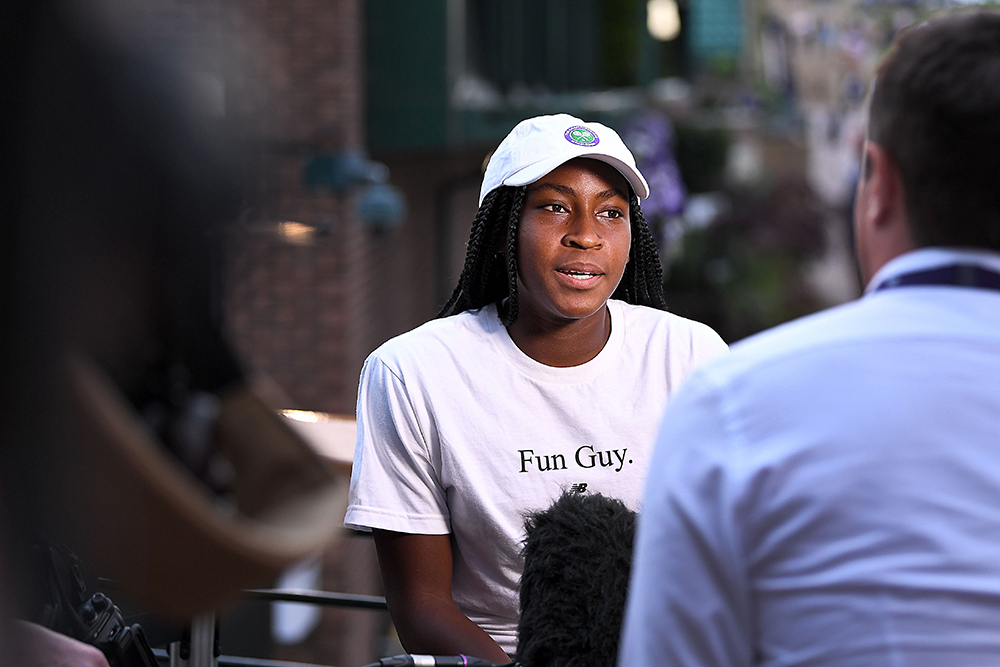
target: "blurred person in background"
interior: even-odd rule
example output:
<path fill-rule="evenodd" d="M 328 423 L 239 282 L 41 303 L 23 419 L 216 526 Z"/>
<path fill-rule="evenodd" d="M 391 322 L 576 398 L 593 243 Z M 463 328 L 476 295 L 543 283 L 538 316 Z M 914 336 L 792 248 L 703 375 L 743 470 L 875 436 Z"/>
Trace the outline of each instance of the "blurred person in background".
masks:
<path fill-rule="evenodd" d="M 440 318 L 387 342 L 368 358 L 362 372 L 357 412 L 358 435 L 346 525 L 372 530 L 390 612 L 406 651 L 441 655 L 466 654 L 504 664 L 515 651 L 524 513 L 549 506 L 565 489 L 603 493 L 637 509 L 659 413 L 692 369 L 728 349 L 709 327 L 665 312 L 657 247 L 638 204 L 649 192 L 631 154 L 613 129 L 563 114 L 522 120 L 495 150 L 487 166 L 463 272 Z"/>
<path fill-rule="evenodd" d="M 1000 153 L 1000 12 L 965 11 L 939 16 L 900 35 L 879 67 L 870 102 L 868 131 L 855 207 L 856 245 L 867 288 L 861 300 L 780 327 L 737 344 L 731 354 L 696 373 L 667 408 L 658 439 L 638 529 L 634 567 L 619 663 L 622 667 L 779 665 L 935 667 L 996 664 L 1000 652 L 1000 344 L 1000 185 L 995 159 Z"/>
<path fill-rule="evenodd" d="M 139 502 L 78 465 L 87 457 L 66 378 L 67 360 L 78 355 L 96 363 L 128 397 L 144 403 L 158 388 L 164 369 L 175 363 L 193 371 L 184 381 L 213 389 L 242 379 L 234 357 L 220 339 L 214 304 L 218 224 L 235 219 L 240 198 L 223 153 L 205 139 L 187 111 L 181 76 L 147 51 L 126 48 L 93 7 L 81 2 L 36 1 L 3 3 L 4 48 L 8 49 L 2 159 L 5 177 L 0 248 L 0 517 L 3 535 L 4 618 L 26 619 L 5 623 L 8 641 L 0 665 L 107 665 L 100 650 L 38 624 L 51 594 L 42 574 L 35 578 L 34 544 L 71 542 L 70 531 L 87 541 L 73 546 L 82 555 L 92 543 L 143 542 L 150 526 L 128 522 L 107 528 L 110 517 L 90 516 L 91 500 L 105 497 L 124 509 Z M 87 560 L 82 570 L 94 575 L 94 562 Z M 117 579 L 123 573 L 99 571 L 99 575 Z"/>
<path fill-rule="evenodd" d="M 0 599 L 1 665 L 108 665 L 99 650 L 42 626 L 91 630 L 76 598 L 53 599 L 48 574 L 32 577 L 34 544 L 64 545 L 82 558 L 81 571 L 112 580 L 115 590 L 146 610 L 184 619 L 219 604 L 242 585 L 261 583 L 297 557 L 272 537 L 245 536 L 241 531 L 283 529 L 261 517 L 276 494 L 289 499 L 304 478 L 316 490 L 330 477 L 320 465 L 288 468 L 290 450 L 306 449 L 271 410 L 246 398 L 245 380 L 237 358 L 223 339 L 220 298 L 222 229 L 238 217 L 242 194 L 226 133 L 194 109 L 189 78 L 140 38 L 140 25 L 113 28 L 96 6 L 85 2 L 32 0 L 5 2 L 0 9 L 0 42 L 9 55 L 0 63 L 8 83 L 0 154 L 5 176 L 0 245 Z M 284 482 L 251 476 L 239 459 L 286 471 Z M 228 416 L 261 434 L 256 439 L 221 426 Z M 332 535 L 342 504 L 322 504 Z M 318 516 L 299 503 L 295 523 L 305 526 Z M 269 445 L 283 440 L 291 443 L 278 466 Z M 316 455 L 304 450 L 300 458 L 312 463 Z"/>

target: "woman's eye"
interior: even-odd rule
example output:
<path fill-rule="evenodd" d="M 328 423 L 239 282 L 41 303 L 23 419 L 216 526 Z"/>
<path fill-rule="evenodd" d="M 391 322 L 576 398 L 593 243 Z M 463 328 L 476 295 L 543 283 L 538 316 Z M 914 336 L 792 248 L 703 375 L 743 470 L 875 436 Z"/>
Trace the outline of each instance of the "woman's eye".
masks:
<path fill-rule="evenodd" d="M 566 212 L 566 208 L 559 204 L 554 203 L 550 203 L 543 206 L 542 208 L 551 212 L 558 213 Z"/>
<path fill-rule="evenodd" d="M 624 217 L 623 211 L 616 209 L 609 209 L 601 212 L 599 215 L 611 219 L 619 219 Z"/>

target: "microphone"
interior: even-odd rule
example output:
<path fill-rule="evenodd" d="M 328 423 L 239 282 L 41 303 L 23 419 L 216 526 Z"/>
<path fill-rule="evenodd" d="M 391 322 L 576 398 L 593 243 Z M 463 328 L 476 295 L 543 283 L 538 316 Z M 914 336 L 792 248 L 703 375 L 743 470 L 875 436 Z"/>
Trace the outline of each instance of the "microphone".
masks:
<path fill-rule="evenodd" d="M 463 655 L 453 656 L 439 656 L 412 654 L 403 654 L 395 656 L 384 658 L 369 667 L 505 667 L 514 663 L 507 663 L 503 666 L 499 666 L 487 660 Z"/>

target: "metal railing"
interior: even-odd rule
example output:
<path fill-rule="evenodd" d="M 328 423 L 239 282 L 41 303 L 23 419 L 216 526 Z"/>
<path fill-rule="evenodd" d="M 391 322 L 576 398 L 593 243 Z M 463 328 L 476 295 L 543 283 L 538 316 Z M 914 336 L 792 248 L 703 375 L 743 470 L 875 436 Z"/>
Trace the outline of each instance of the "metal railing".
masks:
<path fill-rule="evenodd" d="M 240 667 L 329 667 L 331 666 L 307 663 L 280 661 L 221 655 L 218 659 L 218 665 L 221 667 L 225 666 Z M 163 664 L 169 664 L 170 660 L 170 655 L 165 649 L 153 649 L 153 652 L 159 662 Z"/>
<path fill-rule="evenodd" d="M 295 602 L 314 604 L 324 606 L 333 606 L 362 609 L 387 610 L 385 598 L 380 596 L 360 595 L 300 589 L 251 589 L 240 592 L 243 598 L 272 601 Z"/>
<path fill-rule="evenodd" d="M 286 602 L 310 604 L 321 606 L 387 611 L 387 605 L 384 597 L 330 592 L 304 589 L 250 589 L 239 592 L 243 599 L 273 602 Z M 217 664 L 222 667 L 330 667 L 311 663 L 290 662 L 224 655 L 217 657 Z M 161 664 L 171 664 L 171 657 L 169 651 L 162 649 L 153 649 L 154 655 Z"/>

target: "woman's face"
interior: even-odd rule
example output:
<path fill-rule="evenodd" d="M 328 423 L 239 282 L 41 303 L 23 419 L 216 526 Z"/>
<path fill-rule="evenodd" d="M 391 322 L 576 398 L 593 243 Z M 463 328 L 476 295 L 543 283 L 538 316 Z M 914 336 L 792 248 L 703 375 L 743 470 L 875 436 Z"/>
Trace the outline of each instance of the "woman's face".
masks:
<path fill-rule="evenodd" d="M 616 169 L 601 161 L 577 157 L 560 166 L 528 187 L 518 233 L 517 257 L 518 267 L 519 320 L 526 317 L 540 324 L 563 324 L 600 314 L 622 278 L 629 256 L 631 237 L 629 214 L 629 188 L 626 180 Z"/>

